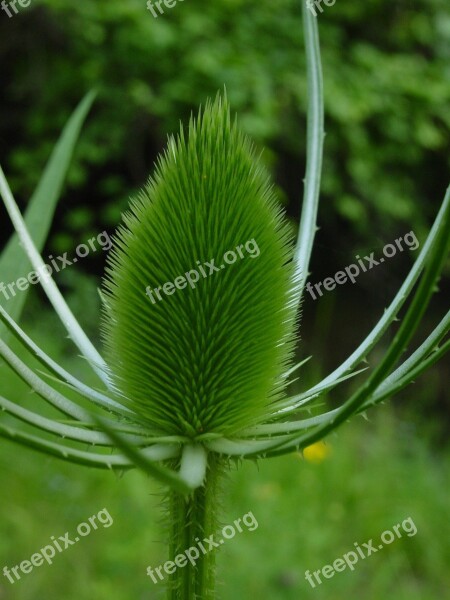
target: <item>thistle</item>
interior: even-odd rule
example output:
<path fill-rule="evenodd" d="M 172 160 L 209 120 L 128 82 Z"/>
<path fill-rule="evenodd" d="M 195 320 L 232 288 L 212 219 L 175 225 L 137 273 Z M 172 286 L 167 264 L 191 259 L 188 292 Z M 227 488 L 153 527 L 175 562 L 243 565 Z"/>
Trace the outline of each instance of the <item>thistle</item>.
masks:
<path fill-rule="evenodd" d="M 8 312 L 0 305 L 0 319 L 22 346 L 42 363 L 51 379 L 34 372 L 11 349 L 4 327 L 0 341 L 0 356 L 33 390 L 65 416 L 61 421 L 45 418 L 0 396 L 0 409 L 42 431 L 80 444 L 103 447 L 102 451 L 80 449 L 0 424 L 0 436 L 66 461 L 104 469 L 126 470 L 137 466 L 167 487 L 171 561 L 201 538 L 215 533 L 220 482 L 232 461 L 267 458 L 300 450 L 323 438 L 355 414 L 362 413 L 402 389 L 443 356 L 450 346 L 444 339 L 450 327 L 449 311 L 427 338 L 406 360 L 400 362 L 435 290 L 450 244 L 450 187 L 426 241 L 405 281 L 371 333 L 339 367 L 311 388 L 293 396 L 286 396 L 286 385 L 299 365 L 292 364 L 298 309 L 307 277 L 316 226 L 323 144 L 323 97 L 317 22 L 303 4 L 309 91 L 306 177 L 301 219 L 295 249 L 266 175 L 252 147 L 231 117 L 227 100 L 218 96 L 175 138 L 171 138 L 151 180 L 132 204 L 115 238 L 104 281 L 102 329 L 106 354 L 105 360 L 83 332 L 52 278 L 43 276 L 40 283 L 76 346 L 98 375 L 102 389 L 92 388 L 71 375 L 34 343 L 18 323 L 26 292 L 9 301 Z M 84 99 L 67 124 L 23 219 L 0 168 L 0 192 L 17 233 L 0 259 L 0 276 L 6 282 L 28 268 L 21 247 L 37 272 L 43 272 L 44 264 L 40 255 L 79 131 L 93 100 L 92 93 Z M 168 597 L 173 600 L 215 598 L 214 551 L 175 571 L 169 580 Z M 342 405 L 329 412 L 316 403 L 341 382 L 364 372 L 360 386 Z M 395 320 L 413 290 L 414 294 L 381 361 L 370 370 L 358 368 Z M 59 392 L 63 383 L 93 405 L 88 409 Z M 314 416 L 305 416 L 305 409 L 315 408 Z"/>
<path fill-rule="evenodd" d="M 154 175 L 125 216 L 125 227 L 120 227 L 107 270 L 104 322 L 107 361 L 114 385 L 123 397 L 124 404 L 139 415 L 139 422 L 163 434 L 183 435 L 195 439 L 204 434 L 233 435 L 244 428 L 265 421 L 281 399 L 286 380 L 282 376 L 292 355 L 295 317 L 292 253 L 289 234 L 267 176 L 257 158 L 250 142 L 231 121 L 228 102 L 218 97 L 214 103 L 208 103 L 196 121 L 192 118 L 187 133 L 182 129 L 177 140 L 171 139 Z M 175 282 L 168 285 L 169 295 L 155 285 L 153 293 L 148 283 Z"/>

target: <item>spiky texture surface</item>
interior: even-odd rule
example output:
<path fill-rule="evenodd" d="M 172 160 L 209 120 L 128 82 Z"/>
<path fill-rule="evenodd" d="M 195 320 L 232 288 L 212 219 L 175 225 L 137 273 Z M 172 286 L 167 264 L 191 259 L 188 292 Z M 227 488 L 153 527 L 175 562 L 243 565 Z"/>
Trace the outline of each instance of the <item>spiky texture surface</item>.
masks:
<path fill-rule="evenodd" d="M 209 102 L 196 119 L 191 119 L 187 134 L 182 127 L 178 139 L 170 138 L 165 154 L 159 158 L 154 176 L 134 201 L 115 237 L 115 246 L 110 256 L 105 279 L 106 305 L 102 326 L 108 359 L 117 389 L 148 426 L 169 433 L 194 436 L 201 432 L 214 432 L 230 435 L 249 425 L 263 421 L 283 392 L 282 374 L 291 359 L 295 325 L 290 235 L 265 171 L 261 165 L 250 142 L 231 121 L 228 101 L 218 96 L 215 102 Z M 146 288 L 154 290 L 194 269 L 200 274 L 194 289 L 188 284 L 167 295 L 160 289 L 161 301 L 153 291 L 151 300 Z M 200 266 L 212 259 L 220 270 L 210 273 L 211 267 L 203 266 L 206 277 L 201 274 Z M 233 264 L 227 264 L 222 257 L 232 249 L 238 257 Z"/>

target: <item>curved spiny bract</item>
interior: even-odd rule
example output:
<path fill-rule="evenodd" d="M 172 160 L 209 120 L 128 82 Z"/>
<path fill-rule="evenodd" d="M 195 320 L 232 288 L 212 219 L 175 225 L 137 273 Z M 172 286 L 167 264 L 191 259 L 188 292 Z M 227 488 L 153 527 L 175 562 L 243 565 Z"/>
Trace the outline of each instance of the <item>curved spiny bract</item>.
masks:
<path fill-rule="evenodd" d="M 273 411 L 274 405 L 282 396 L 285 383 L 281 375 L 291 361 L 296 320 L 293 298 L 296 290 L 291 261 L 292 247 L 289 231 L 265 171 L 261 165 L 250 142 L 231 121 L 228 101 L 218 96 L 214 103 L 208 102 L 197 118 L 190 121 L 187 134 L 182 127 L 178 139 L 170 138 L 167 150 L 158 160 L 156 171 L 124 217 L 124 224 L 119 228 L 107 268 L 105 282 L 106 306 L 103 317 L 103 331 L 108 361 L 121 402 L 133 409 L 147 424 L 173 434 L 196 435 L 207 431 L 228 435 L 261 421 Z"/>

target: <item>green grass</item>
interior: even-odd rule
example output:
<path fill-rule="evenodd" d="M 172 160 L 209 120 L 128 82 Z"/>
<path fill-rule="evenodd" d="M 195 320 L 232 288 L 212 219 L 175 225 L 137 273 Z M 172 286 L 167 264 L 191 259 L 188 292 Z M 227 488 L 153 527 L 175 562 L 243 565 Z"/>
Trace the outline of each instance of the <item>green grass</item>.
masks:
<path fill-rule="evenodd" d="M 448 452 L 432 446 L 432 442 L 422 438 L 421 422 L 396 418 L 389 404 L 372 411 L 369 422 L 357 417 L 328 440 L 329 455 L 320 463 L 309 462 L 294 454 L 258 464 L 246 463 L 225 482 L 223 524 L 229 524 L 251 510 L 260 525 L 253 533 L 245 530 L 219 549 L 219 598 L 249 598 L 295 600 L 343 600 L 349 598 L 411 600 L 430 600 L 443 598 L 449 586 L 450 530 L 448 515 Z M 4 441 L 0 453 L 1 516 L 0 521 L 0 598 L 19 600 L 46 598 L 113 600 L 160 598 L 163 594 L 162 586 L 155 586 L 146 574 L 146 566 L 155 567 L 166 561 L 159 486 L 140 473 L 131 472 L 120 478 L 111 473 L 93 471 L 47 458 Z M 55 558 L 53 566 L 42 565 L 13 585 L 1 574 L 4 566 L 16 566 L 50 542 L 50 537 L 73 533 L 77 525 L 105 507 L 115 521 L 110 528 L 100 528 Z M 377 541 L 381 533 L 410 516 L 417 527 L 417 535 L 403 538 L 357 564 L 353 573 L 347 569 L 313 589 L 304 578 L 305 569 L 317 570 L 372 538 Z M 3 393 L 20 401 L 23 389 L 2 365 L 0 375 Z M 34 326 L 43 342 L 49 330 L 43 315 Z M 46 347 L 51 346 L 59 354 L 65 346 L 47 337 Z M 65 363 L 81 370 L 80 362 L 65 356 Z M 26 406 L 40 401 L 36 396 L 27 394 Z M 410 404 L 419 403 L 421 398 L 411 396 Z"/>

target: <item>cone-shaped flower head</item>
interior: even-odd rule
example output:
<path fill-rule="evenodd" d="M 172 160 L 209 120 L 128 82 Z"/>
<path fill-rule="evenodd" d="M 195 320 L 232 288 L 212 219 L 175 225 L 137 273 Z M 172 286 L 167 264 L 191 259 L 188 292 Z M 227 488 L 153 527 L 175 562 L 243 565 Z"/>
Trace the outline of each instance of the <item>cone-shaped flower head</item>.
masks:
<path fill-rule="evenodd" d="M 283 373 L 291 360 L 295 326 L 293 269 L 290 262 L 292 247 L 289 232 L 265 172 L 248 140 L 231 121 L 228 101 L 218 97 L 214 103 L 208 103 L 197 119 L 191 119 L 187 133 L 182 129 L 177 139 L 169 139 L 168 148 L 158 162 L 155 174 L 131 206 L 117 234 L 107 269 L 103 326 L 108 361 L 117 390 L 146 425 L 163 432 L 192 436 L 212 432 L 228 435 L 261 421 L 270 414 L 283 392 L 284 382 Z"/>

